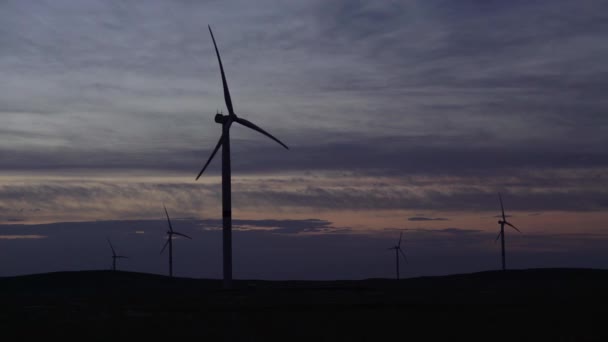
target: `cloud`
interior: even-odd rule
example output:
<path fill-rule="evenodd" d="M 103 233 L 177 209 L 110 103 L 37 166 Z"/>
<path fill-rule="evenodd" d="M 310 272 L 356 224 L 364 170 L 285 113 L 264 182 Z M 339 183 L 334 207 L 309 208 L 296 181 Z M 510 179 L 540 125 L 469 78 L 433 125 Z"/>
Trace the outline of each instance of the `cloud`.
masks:
<path fill-rule="evenodd" d="M 257 133 L 235 126 L 231 134 L 235 208 L 252 208 L 336 210 L 426 210 L 485 211 L 496 210 L 495 192 L 508 194 L 507 210 L 604 211 L 608 206 L 607 190 L 601 181 L 608 175 L 607 130 L 608 49 L 603 32 L 608 5 L 598 1 L 586 3 L 558 0 L 549 6 L 542 2 L 452 2 L 437 0 L 364 2 L 340 1 L 279 2 L 214 2 L 152 1 L 144 6 L 95 0 L 81 3 L 72 1 L 8 2 L 0 3 L 0 40 L 4 53 L 0 65 L 3 81 L 0 87 L 0 168 L 4 173 L 72 176 L 64 182 L 1 183 L 0 199 L 7 208 L 39 207 L 42 211 L 29 213 L 0 212 L 4 219 L 43 219 L 153 218 L 161 201 L 170 200 L 187 216 L 217 212 L 219 160 L 212 162 L 207 176 L 215 183 L 189 184 L 219 137 L 220 127 L 213 122 L 214 111 L 224 107 L 217 63 L 206 25 L 212 24 L 223 58 L 237 112 L 281 138 L 292 148 L 289 152 Z M 184 179 L 149 182 L 125 180 L 133 172 L 148 175 L 181 175 Z M 237 180 L 238 176 L 258 176 L 259 185 Z M 264 180 L 262 176 L 285 174 L 294 179 Z M 81 181 L 94 173 L 106 175 L 106 180 Z"/>
<path fill-rule="evenodd" d="M 246 199 L 255 198 L 258 204 L 280 205 L 285 206 L 323 208 L 327 210 L 354 209 L 378 210 L 382 209 L 395 210 L 399 209 L 420 210 L 452 210 L 473 212 L 478 211 L 499 211 L 499 207 L 495 202 L 495 188 L 488 186 L 457 186 L 448 191 L 431 187 L 424 189 L 409 189 L 405 184 L 402 188 L 370 188 L 353 186 L 341 188 L 335 187 L 329 188 L 310 186 L 295 191 L 285 190 L 255 190 L 233 196 L 240 203 L 247 203 Z M 507 210 L 521 210 L 525 211 L 548 210 L 577 211 L 600 211 L 608 205 L 606 193 L 602 190 L 574 190 L 567 193 L 557 189 L 539 193 L 525 189 L 509 195 Z"/>
<path fill-rule="evenodd" d="M 32 234 L 24 235 L 8 235 L 0 234 L 0 240 L 15 240 L 20 239 L 18 240 L 25 239 L 42 239 L 47 238 L 47 236 L 41 235 Z"/>
<path fill-rule="evenodd" d="M 251 231 L 284 234 L 317 233 L 333 233 L 350 231 L 348 228 L 341 228 L 333 227 L 332 223 L 326 220 L 316 219 L 290 219 L 286 220 L 270 219 L 233 219 L 232 224 L 233 230 L 247 232 Z M 197 220 L 198 224 L 206 230 L 222 230 L 222 220 L 218 219 L 204 219 L 202 220 Z"/>
<path fill-rule="evenodd" d="M 437 218 L 419 217 L 410 217 L 409 216 L 408 221 L 446 221 L 449 219 L 445 218 Z"/>
<path fill-rule="evenodd" d="M 482 231 L 478 230 L 467 229 L 455 228 L 444 228 L 446 229 L 441 229 L 440 232 L 451 233 L 461 234 L 474 233 L 478 233 Z"/>
<path fill-rule="evenodd" d="M 608 155 L 599 142 L 588 143 L 580 142 L 547 142 L 527 140 L 505 144 L 483 135 L 471 136 L 448 136 L 424 135 L 412 137 L 392 136 L 377 138 L 369 137 L 362 141 L 353 134 L 339 134 L 334 141 L 322 144 L 301 144 L 279 137 L 289 143 L 291 151 L 281 150 L 279 146 L 256 136 L 256 142 L 236 140 L 233 144 L 233 170 L 237 174 L 280 172 L 333 171 L 349 170 L 371 174 L 392 175 L 450 175 L 459 176 L 520 175 L 535 170 L 547 170 L 550 174 L 555 170 L 594 170 L 598 172 L 587 182 L 598 181 L 597 177 L 606 174 L 608 166 Z M 208 156 L 218 135 L 205 144 L 196 143 L 197 148 L 164 147 L 153 151 L 108 150 L 95 147 L 86 150 L 76 147 L 39 148 L 35 150 L 10 149 L 0 149 L 3 168 L 7 170 L 48 170 L 57 173 L 72 169 L 79 170 L 113 170 L 125 172 L 131 171 L 196 173 Z M 208 175 L 218 174 L 220 164 L 219 159 L 211 163 Z M 553 180 L 537 177 L 529 181 L 546 182 Z M 478 140 L 485 140 L 484 145 L 479 145 Z"/>
<path fill-rule="evenodd" d="M 472 229 L 460 228 L 452 227 L 448 228 L 428 229 L 422 228 L 404 229 L 408 231 L 415 233 L 421 233 L 435 235 L 441 235 L 445 234 L 456 235 L 465 235 L 469 236 L 475 234 L 485 235 L 488 233 L 481 230 L 476 229 Z"/>
<path fill-rule="evenodd" d="M 348 229 L 332 227 L 331 222 L 325 220 L 315 219 L 283 220 L 275 220 L 271 219 L 261 220 L 241 220 L 237 219 L 233 220 L 234 228 L 247 230 L 258 229 L 268 230 L 274 233 L 290 234 L 307 233 L 330 233 L 338 231 L 342 232 Z"/>
<path fill-rule="evenodd" d="M 18 170 L 70 168 L 184 170 L 196 169 L 218 137 L 219 127 L 212 122 L 213 111 L 224 106 L 211 39 L 203 34 L 208 23 L 215 27 L 237 110 L 295 147 L 291 153 L 282 153 L 262 137 L 236 127 L 235 168 L 241 172 L 316 169 L 389 169 L 393 172 L 500 172 L 504 168 L 606 166 L 606 127 L 604 90 L 608 86 L 604 61 L 608 55 L 601 32 L 606 5 L 598 1 L 589 6 L 560 0 L 553 6 L 520 2 L 508 5 L 456 3 L 440 1 L 381 2 L 373 5 L 346 1 L 293 3 L 267 1 L 263 4 L 209 2 L 199 3 L 154 1 L 146 6 L 91 1 L 82 4 L 64 1 L 32 3 L 11 2 L 0 5 L 0 39 L 7 52 L 0 64 L 5 80 L 0 89 L 4 126 L 2 167 Z M 221 22 L 238 22 L 247 27 L 225 26 Z"/>
<path fill-rule="evenodd" d="M 426 219 L 441 219 L 445 217 L 426 217 L 424 212 L 457 212 L 478 213 L 485 217 L 499 215 L 500 207 L 496 193 L 502 191 L 506 213 L 522 212 L 535 213 L 541 211 L 600 212 L 608 208 L 608 193 L 606 187 L 590 180 L 589 176 L 593 171 L 572 170 L 561 172 L 554 171 L 532 172 L 508 176 L 414 176 L 370 175 L 353 172 L 324 172 L 289 175 L 267 175 L 260 177 L 234 176 L 232 180 L 233 207 L 244 213 L 256 213 L 256 218 L 266 214 L 268 218 L 287 215 L 290 211 L 311 214 L 348 210 L 369 211 L 386 210 L 423 212 L 418 216 L 408 216 L 410 222 L 422 222 Z M 172 216 L 202 218 L 217 217 L 221 206 L 221 193 L 220 178 L 210 177 L 196 183 L 189 176 L 157 177 L 140 177 L 135 174 L 124 178 L 92 175 L 85 178 L 77 175 L 60 177 L 24 176 L 0 179 L 0 221 L 17 220 L 26 222 L 81 221 L 101 219 L 155 219 L 162 215 L 162 203 L 166 203 Z"/>
<path fill-rule="evenodd" d="M 330 231 L 317 234 L 303 233 L 310 228 L 314 229 L 333 226 L 332 222 L 319 219 L 303 219 L 269 220 L 261 219 L 236 222 L 242 227 L 283 228 L 289 233 L 268 229 L 235 229 L 233 233 L 234 273 L 238 279 L 359 279 L 374 277 L 392 277 L 394 273 L 394 256 L 385 249 L 394 244 L 400 230 L 404 233 L 402 245 L 410 263 L 402 271 L 407 276 L 435 275 L 496 269 L 500 267 L 500 245 L 494 243 L 495 232 L 485 232 L 470 228 L 449 227 L 438 229 L 418 229 L 373 231 L 363 234 L 359 231 Z M 111 264 L 111 252 L 105 237 L 111 238 L 115 249 L 131 257 L 118 265 L 123 270 L 167 274 L 166 255 L 158 255 L 165 241 L 166 219 L 159 218 L 154 220 L 67 222 L 38 225 L 3 225 L 1 236 L 21 237 L 28 236 L 43 236 L 47 238 L 0 238 L 0 259 L 9 261 L 3 264 L 0 276 L 68 270 L 108 269 Z M 515 268 L 542 267 L 600 267 L 608 256 L 605 247 L 608 238 L 607 234 L 582 232 L 574 234 L 535 233 L 509 235 L 509 266 Z M 176 240 L 174 247 L 174 271 L 180 276 L 211 278 L 221 278 L 222 234 L 219 228 L 220 220 L 197 220 L 174 217 L 174 228 L 194 238 Z M 146 234 L 134 234 L 134 230 L 145 230 Z M 44 255 L 44 258 L 31 258 L 32 255 Z"/>

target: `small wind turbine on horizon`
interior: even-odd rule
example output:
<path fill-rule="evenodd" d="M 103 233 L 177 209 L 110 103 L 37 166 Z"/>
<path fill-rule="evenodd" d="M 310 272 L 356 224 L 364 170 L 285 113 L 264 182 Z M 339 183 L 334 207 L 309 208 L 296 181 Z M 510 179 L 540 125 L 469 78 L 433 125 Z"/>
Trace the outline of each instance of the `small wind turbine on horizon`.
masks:
<path fill-rule="evenodd" d="M 117 255 L 113 246 L 109 238 L 107 238 L 107 240 L 111 248 L 112 252 L 112 270 L 115 271 L 116 271 L 116 259 L 124 258 L 128 258 L 127 256 Z"/>
<path fill-rule="evenodd" d="M 261 128 L 249 121 L 237 116 L 234 110 L 229 91 L 225 74 L 217 45 L 210 26 L 208 27 L 212 38 L 220 69 L 226 106 L 228 110 L 228 115 L 216 113 L 215 118 L 215 122 L 222 125 L 222 134 L 211 155 L 201 170 L 196 178 L 197 181 L 201 176 L 221 146 L 222 148 L 222 207 L 223 229 L 223 268 L 224 288 L 231 288 L 232 284 L 232 249 L 231 234 L 232 222 L 231 199 L 231 176 L 230 153 L 230 126 L 235 122 L 254 130 L 266 136 L 275 141 L 285 148 L 289 149 L 285 144 Z"/>
<path fill-rule="evenodd" d="M 396 279 L 399 280 L 400 278 L 400 270 L 399 262 L 400 258 L 399 259 L 400 253 L 406 263 L 408 262 L 404 252 L 403 252 L 401 248 L 402 237 L 402 233 L 401 231 L 399 240 L 397 245 L 393 247 L 388 248 L 388 250 L 395 250 L 396 270 Z"/>
<path fill-rule="evenodd" d="M 511 227 L 518 232 L 521 233 L 519 229 L 509 222 L 506 219 L 503 203 L 502 198 L 500 193 L 498 194 L 501 207 L 502 215 L 502 220 L 499 220 L 498 223 L 500 226 L 500 231 L 495 241 L 496 242 L 501 237 L 501 243 L 502 265 L 502 270 L 505 271 L 506 269 L 505 245 L 505 237 L 504 226 L 507 225 Z"/>
<path fill-rule="evenodd" d="M 161 255 L 168 245 L 169 247 L 169 275 L 172 279 L 173 275 L 173 245 L 172 241 L 174 235 L 181 236 L 189 239 L 193 239 L 191 237 L 173 230 L 171 221 L 166 208 L 163 204 L 165 213 L 167 218 L 169 229 L 166 233 L 167 233 L 167 241 L 164 245 L 160 252 Z"/>

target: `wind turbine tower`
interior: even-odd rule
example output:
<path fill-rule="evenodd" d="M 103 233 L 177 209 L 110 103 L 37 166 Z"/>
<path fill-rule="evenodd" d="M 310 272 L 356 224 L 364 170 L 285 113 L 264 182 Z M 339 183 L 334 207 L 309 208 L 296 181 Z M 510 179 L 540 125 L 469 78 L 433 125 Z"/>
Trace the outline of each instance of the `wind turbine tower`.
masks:
<path fill-rule="evenodd" d="M 164 245 L 160 252 L 162 254 L 168 245 L 169 249 L 169 275 L 172 279 L 173 275 L 173 243 L 172 243 L 174 235 L 179 236 L 186 237 L 184 238 L 192 239 L 191 237 L 173 230 L 171 221 L 169 215 L 165 206 L 164 207 L 166 216 L 168 223 L 169 230 L 167 232 L 167 241 Z"/>
<path fill-rule="evenodd" d="M 400 254 L 401 256 L 407 264 L 407 259 L 404 252 L 403 252 L 401 248 L 402 237 L 402 233 L 401 231 L 399 240 L 397 245 L 393 247 L 388 248 L 388 250 L 395 250 L 396 270 L 396 279 L 399 280 L 400 278 L 400 267 L 399 263 L 400 259 Z"/>
<path fill-rule="evenodd" d="M 506 269 L 505 243 L 505 237 L 504 226 L 507 225 L 511 227 L 517 231 L 517 232 L 522 233 L 519 229 L 509 222 L 507 222 L 502 199 L 500 193 L 498 194 L 501 207 L 502 215 L 502 219 L 497 222 L 500 226 L 500 231 L 495 241 L 497 241 L 500 237 L 501 241 L 501 246 L 502 266 L 502 270 L 505 271 Z"/>
<path fill-rule="evenodd" d="M 201 170 L 196 178 L 197 181 L 201 176 L 221 146 L 222 148 L 222 207 L 223 229 L 222 233 L 223 239 L 223 268 L 224 288 L 232 288 L 232 222 L 231 199 L 231 176 L 230 153 L 230 127 L 235 122 L 254 130 L 266 136 L 275 141 L 288 150 L 288 148 L 284 143 L 253 123 L 236 115 L 234 110 L 219 51 L 210 26 L 208 27 L 212 38 L 220 69 L 226 106 L 228 110 L 228 115 L 224 115 L 219 113 L 215 114 L 215 122 L 222 125 L 222 134 L 211 155 Z"/>
<path fill-rule="evenodd" d="M 117 255 L 113 246 L 108 237 L 107 240 L 111 248 L 112 252 L 112 270 L 115 271 L 116 271 L 116 259 L 124 258 L 128 258 L 127 256 Z"/>

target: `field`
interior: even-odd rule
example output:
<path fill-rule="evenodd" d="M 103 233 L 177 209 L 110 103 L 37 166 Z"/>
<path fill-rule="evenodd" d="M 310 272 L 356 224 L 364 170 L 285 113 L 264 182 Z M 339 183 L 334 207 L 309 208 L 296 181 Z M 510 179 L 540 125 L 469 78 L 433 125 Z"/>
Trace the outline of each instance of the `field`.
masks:
<path fill-rule="evenodd" d="M 604 326 L 608 309 L 608 271 L 587 269 L 532 269 L 502 272 L 496 271 L 437 277 L 428 277 L 400 280 L 372 279 L 354 281 L 273 281 L 241 280 L 236 282 L 234 290 L 222 290 L 220 280 L 169 278 L 157 275 L 125 272 L 97 271 L 64 272 L 0 278 L 0 328 L 7 341 L 60 338 L 76 338 L 84 341 L 165 338 L 176 340 L 200 338 L 210 341 L 376 341 L 392 338 L 411 341 L 470 339 L 490 341 L 569 341 L 608 341 L 608 331 Z"/>

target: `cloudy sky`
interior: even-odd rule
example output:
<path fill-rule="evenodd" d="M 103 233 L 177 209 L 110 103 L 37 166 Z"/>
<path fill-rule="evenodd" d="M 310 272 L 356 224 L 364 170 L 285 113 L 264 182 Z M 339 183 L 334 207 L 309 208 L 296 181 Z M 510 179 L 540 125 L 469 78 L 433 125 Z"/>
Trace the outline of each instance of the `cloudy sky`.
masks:
<path fill-rule="evenodd" d="M 410 262 L 409 275 L 440 274 L 490 269 L 499 265 L 497 235 L 498 192 L 502 192 L 508 214 L 524 234 L 509 231 L 510 265 L 517 268 L 566 266 L 601 267 L 608 265 L 608 138 L 608 44 L 608 5 L 601 0 L 491 1 L 472 0 L 330 1 L 132 1 L 82 0 L 0 1 L 0 260 L 16 260 L 8 265 L 1 261 L 0 276 L 58 270 L 108 267 L 106 236 L 135 256 L 125 269 L 164 273 L 165 264 L 157 252 L 162 244 L 163 204 L 195 241 L 180 241 L 183 275 L 219 278 L 221 267 L 221 238 L 218 231 L 221 213 L 220 158 L 197 183 L 194 179 L 222 132 L 213 119 L 217 110 L 226 112 L 217 62 L 206 25 L 211 25 L 222 54 L 236 113 L 269 131 L 290 146 L 289 152 L 263 136 L 238 126 L 232 128 L 233 210 L 235 221 L 235 277 L 323 279 L 391 276 L 393 258 L 386 251 L 403 229 Z"/>

